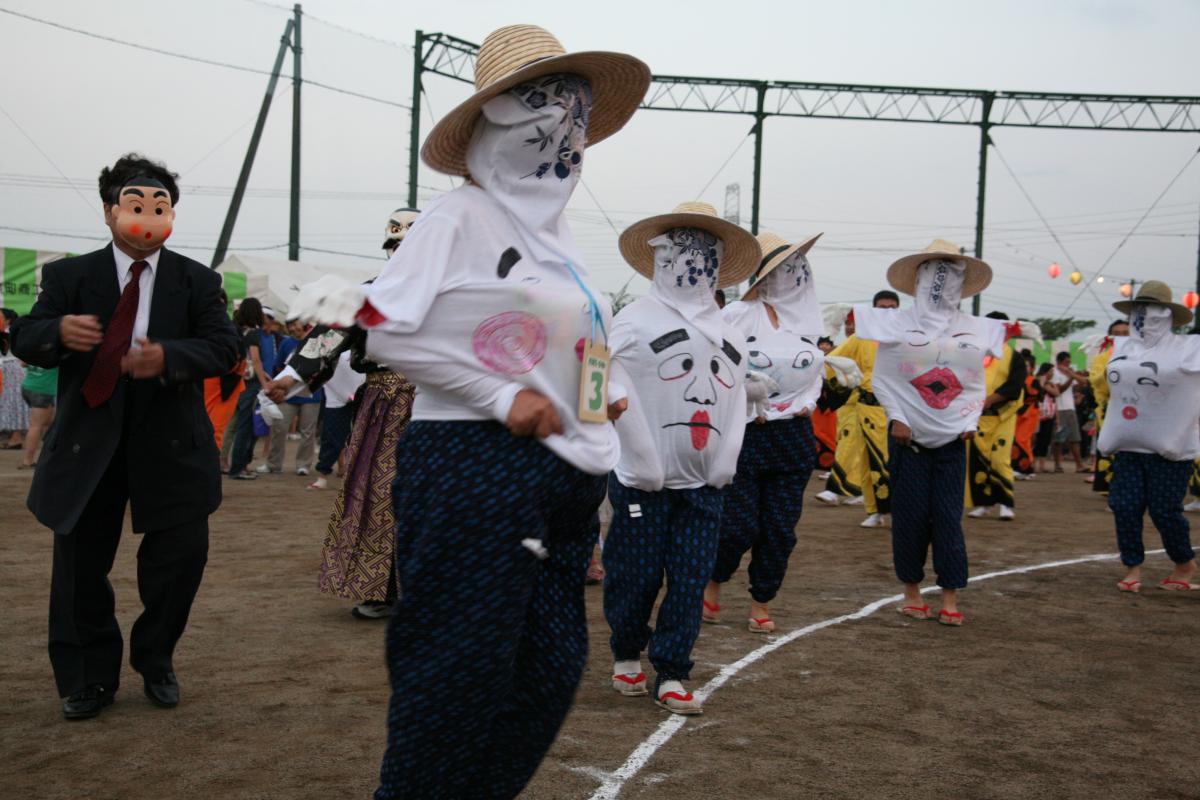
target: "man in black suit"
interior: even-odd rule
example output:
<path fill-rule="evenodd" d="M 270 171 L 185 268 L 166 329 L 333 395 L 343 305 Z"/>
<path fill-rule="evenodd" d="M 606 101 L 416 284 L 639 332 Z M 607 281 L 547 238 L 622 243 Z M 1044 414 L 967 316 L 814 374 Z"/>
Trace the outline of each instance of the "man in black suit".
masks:
<path fill-rule="evenodd" d="M 49 623 L 49 652 L 66 719 L 92 718 L 112 702 L 119 683 L 123 643 L 109 577 L 129 503 L 134 531 L 145 534 L 137 554 L 138 590 L 145 609 L 131 631 L 130 662 L 143 677 L 145 693 L 157 706 L 174 707 L 180 700 L 172 659 L 202 577 L 208 550 L 208 518 L 221 501 L 219 459 L 203 399 L 202 379 L 230 371 L 238 357 L 238 337 L 220 299 L 221 278 L 206 267 L 161 246 L 171 231 L 178 194 L 175 175 L 160 164 L 130 153 L 100 173 L 99 188 L 113 243 L 95 252 L 45 265 L 37 305 L 12 327 L 12 349 L 20 359 L 41 367 L 59 367 L 58 410 L 37 467 L 28 500 L 30 511 L 55 533 Z"/>

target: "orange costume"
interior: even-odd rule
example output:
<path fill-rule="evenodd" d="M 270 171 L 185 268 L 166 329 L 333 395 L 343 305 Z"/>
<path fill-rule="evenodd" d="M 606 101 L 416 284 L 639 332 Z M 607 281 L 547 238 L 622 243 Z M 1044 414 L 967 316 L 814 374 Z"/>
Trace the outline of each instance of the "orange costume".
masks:
<path fill-rule="evenodd" d="M 1039 404 L 1041 395 L 1040 387 L 1035 384 L 1035 376 L 1027 375 L 1025 380 L 1024 407 L 1018 411 L 1012 451 L 1012 465 L 1015 471 L 1028 475 L 1034 472 L 1034 441 L 1040 422 Z"/>
<path fill-rule="evenodd" d="M 219 451 L 222 447 L 223 435 L 235 413 L 238 399 L 244 389 L 244 382 L 242 378 L 245 362 L 241 360 L 231 372 L 219 377 L 204 379 L 204 395 L 206 411 L 213 426 L 216 445 Z"/>

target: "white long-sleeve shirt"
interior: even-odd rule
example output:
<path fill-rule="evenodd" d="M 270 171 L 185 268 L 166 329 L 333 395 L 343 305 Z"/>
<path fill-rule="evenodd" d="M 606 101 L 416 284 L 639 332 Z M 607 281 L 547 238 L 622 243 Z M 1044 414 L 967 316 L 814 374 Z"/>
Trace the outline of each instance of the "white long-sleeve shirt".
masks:
<path fill-rule="evenodd" d="M 748 369 L 766 374 L 778 384 L 779 389 L 768 398 L 765 410 L 767 422 L 792 417 L 806 410 L 811 411 L 815 408 L 821 392 L 824 370 L 824 355 L 816 343 L 817 335 L 809 337 L 775 327 L 771 322 L 764 304 L 760 300 L 730 302 L 723 310 L 724 319 L 744 336 L 748 352 Z M 752 403 L 747 403 L 745 421 L 753 421 L 760 413 Z"/>
<path fill-rule="evenodd" d="M 616 316 L 611 337 L 614 377 L 628 389 L 629 407 L 615 425 L 621 441 L 621 457 L 615 471 L 621 484 L 646 491 L 699 488 L 706 485 L 721 488 L 734 477 L 745 430 L 745 397 L 746 345 L 742 335 L 726 322 L 721 345 L 716 345 L 685 320 L 683 316 L 650 295 L 633 302 Z"/>
<path fill-rule="evenodd" d="M 1098 446 L 1105 454 L 1123 451 L 1158 454 L 1171 461 L 1193 460 L 1200 457 L 1200 336 L 1167 333 L 1152 346 L 1147 346 L 1136 336 L 1116 337 L 1106 371 L 1110 395 Z"/>
<path fill-rule="evenodd" d="M 565 264 L 538 262 L 521 251 L 521 242 L 504 210 L 484 190 L 468 184 L 437 199 L 419 218 L 368 293 L 368 301 L 388 319 L 368 332 L 368 357 L 401 373 L 418 388 L 411 417 L 416 420 L 494 420 L 505 422 L 517 392 L 528 387 L 551 399 L 563 424 L 563 433 L 540 440 L 553 452 L 582 471 L 603 475 L 616 465 L 619 455 L 618 436 L 610 423 L 583 423 L 577 418 L 582 341 L 593 333 L 589 300 Z M 580 264 L 573 268 L 598 303 L 606 330 L 611 328 L 611 311 Z M 609 401 L 621 397 L 621 389 L 613 385 Z"/>
<path fill-rule="evenodd" d="M 902 422 L 912 430 L 913 442 L 928 448 L 940 447 L 959 437 L 964 432 L 976 430 L 986 397 L 984 357 L 989 354 L 997 358 L 1006 354 L 1005 327 L 1001 321 L 958 313 L 936 339 L 927 335 L 909 310 L 877 309 L 857 304 L 854 308 L 856 333 L 860 338 L 879 342 L 872 377 L 873 390 L 886 412 L 889 420 Z"/>

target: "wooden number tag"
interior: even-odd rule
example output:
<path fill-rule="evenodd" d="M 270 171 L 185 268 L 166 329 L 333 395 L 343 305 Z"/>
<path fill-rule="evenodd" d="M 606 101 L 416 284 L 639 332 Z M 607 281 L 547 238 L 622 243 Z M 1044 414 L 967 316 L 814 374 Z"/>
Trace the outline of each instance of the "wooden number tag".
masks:
<path fill-rule="evenodd" d="M 592 423 L 607 423 L 609 366 L 611 359 L 611 353 L 605 345 L 588 340 L 584 350 L 580 383 L 578 416 L 581 421 Z"/>

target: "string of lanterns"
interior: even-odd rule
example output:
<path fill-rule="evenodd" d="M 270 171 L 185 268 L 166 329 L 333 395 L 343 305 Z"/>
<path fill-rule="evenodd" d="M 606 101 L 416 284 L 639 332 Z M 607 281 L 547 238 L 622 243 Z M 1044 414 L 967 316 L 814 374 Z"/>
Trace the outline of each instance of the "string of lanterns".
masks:
<path fill-rule="evenodd" d="M 1200 303 L 1200 294 L 1193 290 L 1189 290 L 1183 294 L 1181 302 L 1188 308 L 1194 310 Z M 1132 296 L 1137 281 L 1131 280 L 1121 284 L 1118 290 L 1121 296 L 1128 298 Z M 1057 279 L 1062 273 L 1062 267 L 1055 261 L 1048 266 L 1047 273 L 1051 279 Z M 1078 285 L 1083 281 L 1084 275 L 1076 269 L 1069 273 L 1068 278 L 1072 285 Z M 1097 276 L 1096 283 L 1104 283 L 1104 276 Z"/>

